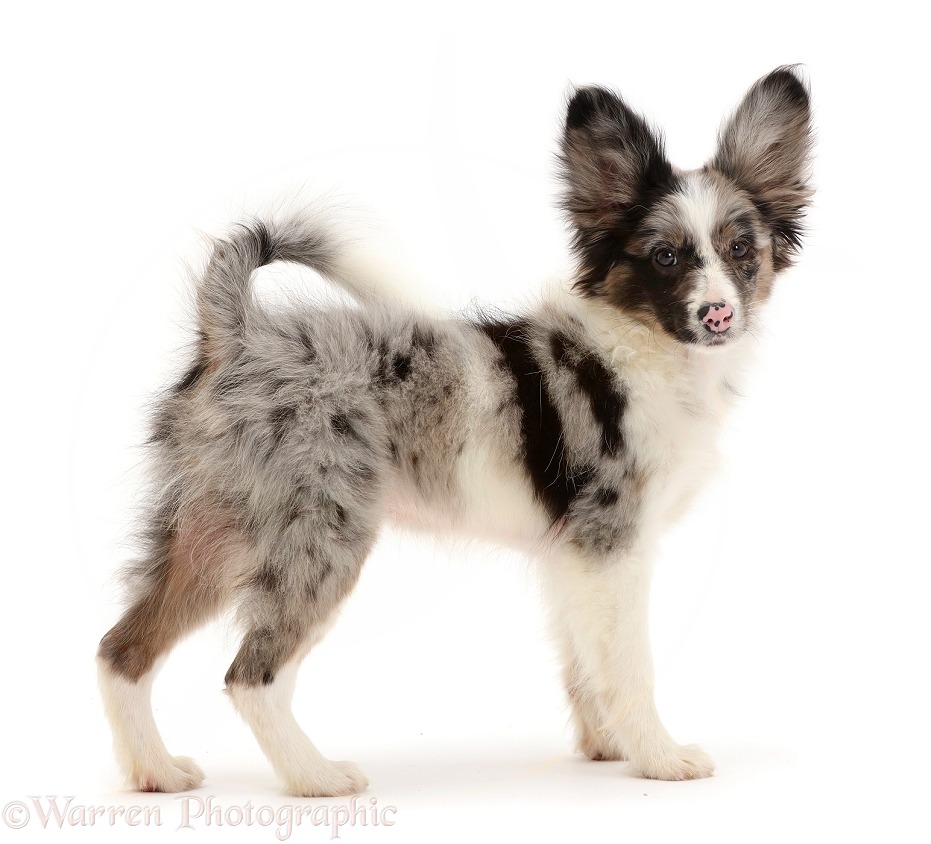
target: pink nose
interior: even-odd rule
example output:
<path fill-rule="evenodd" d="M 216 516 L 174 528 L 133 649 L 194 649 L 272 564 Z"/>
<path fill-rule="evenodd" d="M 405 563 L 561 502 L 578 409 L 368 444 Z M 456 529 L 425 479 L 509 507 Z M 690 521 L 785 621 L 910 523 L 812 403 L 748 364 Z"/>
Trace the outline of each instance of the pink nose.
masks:
<path fill-rule="evenodd" d="M 716 303 L 703 305 L 698 312 L 699 319 L 705 325 L 706 329 L 714 333 L 722 333 L 730 328 L 734 312 L 731 306 L 724 301 L 721 301 Z"/>

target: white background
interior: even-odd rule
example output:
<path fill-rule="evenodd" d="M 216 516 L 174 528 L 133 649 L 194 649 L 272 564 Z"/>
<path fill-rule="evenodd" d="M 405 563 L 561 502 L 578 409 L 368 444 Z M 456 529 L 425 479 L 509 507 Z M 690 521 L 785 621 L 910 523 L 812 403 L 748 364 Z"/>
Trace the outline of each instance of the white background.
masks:
<path fill-rule="evenodd" d="M 120 613 L 117 568 L 128 555 L 140 485 L 147 401 L 184 367 L 189 340 L 184 262 L 203 259 L 200 237 L 274 197 L 335 191 L 365 218 L 372 237 L 430 302 L 523 301 L 566 265 L 566 236 L 555 207 L 554 152 L 570 84 L 611 84 L 666 130 L 671 160 L 688 168 L 710 156 L 718 123 L 755 79 L 781 63 L 803 62 L 811 79 L 817 127 L 816 198 L 803 260 L 780 283 L 746 397 L 724 433 L 722 473 L 666 544 L 657 568 L 653 620 L 660 710 L 677 739 L 701 742 L 719 764 L 714 779 L 663 784 L 632 778 L 623 763 L 588 764 L 576 753 L 530 565 L 513 555 L 476 546 L 452 548 L 386 533 L 335 630 L 304 665 L 296 701 L 297 716 L 326 755 L 357 761 L 372 779 L 368 797 L 396 807 L 395 826 L 343 830 L 349 841 L 674 840 L 726 841 L 929 840 L 928 547 L 927 323 L 929 311 L 926 28 L 893 1 L 868 12 L 810 3 L 746 4 L 480 4 L 452 10 L 387 3 L 19 4 L 4 13 L 0 66 L 2 72 L 3 416 L 2 762 L 0 804 L 40 795 L 73 795 L 78 805 L 162 806 L 161 828 L 96 827 L 43 833 L 37 819 L 8 838 L 105 836 L 131 841 L 172 834 L 181 817 L 175 797 L 122 792 L 96 687 L 93 657 L 97 641 Z M 251 736 L 221 694 L 222 677 L 237 645 L 233 630 L 219 622 L 178 647 L 156 687 L 157 715 L 170 750 L 196 757 L 208 774 L 203 790 L 223 807 L 309 803 L 285 797 Z M 205 826 L 184 835 L 274 839 L 275 829 Z M 328 840 L 328 830 L 300 827 L 291 840 Z"/>

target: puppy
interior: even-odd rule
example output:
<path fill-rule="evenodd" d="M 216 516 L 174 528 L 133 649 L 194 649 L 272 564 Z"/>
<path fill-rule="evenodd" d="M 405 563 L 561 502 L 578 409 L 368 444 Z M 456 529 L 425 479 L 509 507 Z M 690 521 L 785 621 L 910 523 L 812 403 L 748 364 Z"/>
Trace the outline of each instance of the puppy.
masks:
<path fill-rule="evenodd" d="M 579 89 L 569 101 L 561 147 L 564 205 L 573 230 L 577 270 L 570 288 L 549 296 L 533 311 L 512 317 L 431 318 L 378 299 L 341 266 L 345 250 L 320 219 L 251 222 L 217 242 L 197 291 L 198 346 L 191 368 L 160 401 L 151 434 L 156 482 L 142 557 L 127 570 L 134 585 L 129 608 L 101 642 L 97 658 L 102 695 L 122 769 L 140 790 L 173 792 L 198 787 L 204 775 L 191 759 L 169 755 L 154 722 L 149 693 L 158 667 L 179 639 L 234 604 L 244 632 L 240 649 L 225 676 L 226 690 L 290 793 L 307 797 L 344 795 L 365 790 L 368 781 L 354 764 L 326 760 L 299 727 L 289 707 L 298 668 L 355 584 L 383 521 L 486 537 L 535 554 L 548 597 L 580 748 L 591 759 L 626 759 L 644 777 L 678 781 L 712 775 L 713 763 L 700 748 L 674 742 L 655 709 L 647 621 L 651 559 L 658 536 L 689 500 L 715 459 L 713 443 L 750 335 L 779 272 L 789 266 L 800 246 L 803 213 L 809 200 L 810 111 L 807 87 L 793 68 L 780 68 L 756 82 L 722 129 L 714 158 L 699 170 L 681 171 L 667 162 L 660 137 L 614 93 L 596 86 Z M 306 307 L 272 315 L 254 300 L 249 282 L 253 271 L 276 260 L 303 263 L 355 295 L 358 307 Z"/>

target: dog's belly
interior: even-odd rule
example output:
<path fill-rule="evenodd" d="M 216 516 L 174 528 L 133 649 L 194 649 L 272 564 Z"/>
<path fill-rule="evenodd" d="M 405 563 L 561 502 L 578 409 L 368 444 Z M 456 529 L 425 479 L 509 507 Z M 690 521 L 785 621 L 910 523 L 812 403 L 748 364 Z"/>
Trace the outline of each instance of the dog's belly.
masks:
<path fill-rule="evenodd" d="M 427 533 L 480 539 L 524 551 L 535 549 L 546 535 L 550 525 L 542 508 L 534 501 L 531 489 L 520 468 L 505 458 L 475 444 L 464 449 L 457 459 L 450 477 L 450 487 L 439 495 L 425 496 L 418 485 L 410 478 L 398 477 L 388 490 L 387 509 L 389 521 L 397 527 Z"/>

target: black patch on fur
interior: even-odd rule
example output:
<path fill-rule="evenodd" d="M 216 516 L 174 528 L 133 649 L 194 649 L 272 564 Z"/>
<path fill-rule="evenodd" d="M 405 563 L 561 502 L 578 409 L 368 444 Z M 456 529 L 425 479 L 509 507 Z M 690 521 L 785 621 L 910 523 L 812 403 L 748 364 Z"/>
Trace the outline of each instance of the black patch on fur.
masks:
<path fill-rule="evenodd" d="M 528 341 L 528 322 L 518 320 L 513 322 L 479 322 L 478 327 L 498 348 L 503 366 L 513 379 L 515 386 L 515 399 L 521 413 L 522 450 L 525 468 L 532 483 L 536 497 L 544 506 L 554 522 L 564 517 L 588 478 L 591 470 L 570 468 L 564 449 L 564 432 L 562 422 L 548 390 L 539 361 L 535 358 Z"/>
<path fill-rule="evenodd" d="M 617 503 L 619 499 L 619 495 L 617 491 L 609 488 L 601 487 L 595 492 L 595 498 L 598 504 L 605 508 L 611 507 Z"/>
<path fill-rule="evenodd" d="M 242 369 L 243 364 L 238 360 L 225 367 L 214 381 L 212 393 L 215 398 L 220 399 L 242 387 L 245 379 Z"/>
<path fill-rule="evenodd" d="M 778 68 L 771 72 L 761 81 L 769 87 L 777 87 L 790 103 L 800 108 L 808 108 L 810 101 L 808 90 L 799 77 L 789 66 Z"/>
<path fill-rule="evenodd" d="M 751 196 L 753 202 L 764 221 L 771 229 L 774 246 L 772 257 L 774 269 L 778 271 L 785 269 L 792 264 L 790 256 L 800 251 L 805 230 L 805 226 L 802 221 L 800 212 L 793 216 L 779 214 L 766 202 Z"/>
<path fill-rule="evenodd" d="M 298 411 L 298 406 L 283 406 L 275 409 L 269 414 L 269 422 L 272 426 L 272 450 L 276 449 L 281 443 L 288 431 L 294 424 Z"/>
<path fill-rule="evenodd" d="M 374 480 L 378 473 L 375 466 L 368 462 L 357 461 L 352 470 L 359 481 L 366 484 Z M 359 441 L 364 445 L 369 445 L 359 436 Z"/>
<path fill-rule="evenodd" d="M 252 585 L 270 592 L 280 592 L 282 581 L 280 570 L 274 566 L 266 564 L 252 577 Z"/>
<path fill-rule="evenodd" d="M 572 364 L 569 359 L 570 351 L 574 346 L 571 340 L 564 334 L 557 331 L 550 334 L 550 347 L 551 353 L 557 365 L 564 366 Z"/>
<path fill-rule="evenodd" d="M 287 513 L 285 528 L 289 527 L 296 521 L 309 514 L 308 502 L 312 500 L 316 490 L 315 486 L 304 485 L 302 484 L 297 486 L 290 500 L 288 514 Z"/>
<path fill-rule="evenodd" d="M 410 377 L 412 365 L 412 354 L 402 352 L 390 353 L 384 340 L 379 351 L 379 362 L 376 374 L 376 380 L 384 384 L 388 384 L 405 381 Z"/>
<path fill-rule="evenodd" d="M 351 424 L 345 414 L 339 413 L 332 416 L 331 421 L 331 425 L 334 430 L 342 436 L 347 436 L 354 432 L 353 431 Z"/>
<path fill-rule="evenodd" d="M 337 412 L 331 418 L 331 427 L 339 436 L 349 439 L 354 439 L 360 442 L 365 442 L 353 426 L 351 421 L 347 414 L 343 412 Z"/>
<path fill-rule="evenodd" d="M 594 296 L 609 273 L 621 260 L 624 254 L 623 244 L 618 232 L 600 232 L 594 233 L 587 230 L 579 230 L 574 237 L 575 247 L 580 257 L 580 273 L 575 285 L 584 295 Z"/>
<path fill-rule="evenodd" d="M 619 388 L 616 379 L 596 354 L 583 348 L 562 332 L 553 332 L 550 337 L 550 349 L 556 363 L 572 370 L 579 387 L 587 396 L 593 417 L 602 429 L 601 451 L 604 456 L 616 456 L 623 448 L 624 444 L 621 423 L 627 403 L 626 397 Z"/>
<path fill-rule="evenodd" d="M 325 507 L 327 515 L 327 520 L 331 527 L 338 533 L 347 525 L 348 518 L 344 507 L 339 502 L 329 499 L 325 503 Z"/>
<path fill-rule="evenodd" d="M 259 266 L 264 266 L 276 259 L 275 256 L 274 243 L 265 224 L 260 221 L 255 221 L 247 230 L 252 234 L 258 260 Z"/>
<path fill-rule="evenodd" d="M 392 364 L 392 371 L 395 378 L 402 381 L 406 380 L 410 376 L 411 364 L 411 359 L 409 355 L 400 354 L 396 354 L 393 359 Z"/>
<path fill-rule="evenodd" d="M 389 350 L 387 341 L 383 339 L 379 343 L 377 357 L 377 362 L 374 377 L 375 382 L 383 384 L 387 383 L 391 381 L 391 356 Z"/>
<path fill-rule="evenodd" d="M 570 102 L 567 110 L 566 123 L 566 129 L 580 129 L 586 127 L 599 113 L 610 94 L 603 89 L 593 87 L 580 90 Z"/>
<path fill-rule="evenodd" d="M 293 645 L 291 640 L 295 638 L 288 629 L 257 628 L 249 631 L 245 637 L 238 652 L 224 678 L 226 686 L 236 684 L 248 686 L 269 685 L 274 681 L 277 669 L 285 660 Z"/>
<path fill-rule="evenodd" d="M 269 395 L 273 397 L 289 385 L 290 381 L 280 378 L 269 378 L 265 383 Z"/>
<path fill-rule="evenodd" d="M 309 365 L 317 361 L 317 352 L 308 328 L 302 327 L 299 332 L 299 339 L 305 351 L 304 358 L 304 362 Z"/>
<path fill-rule="evenodd" d="M 198 354 L 197 358 L 189 369 L 174 387 L 172 393 L 179 394 L 189 391 L 198 383 L 205 373 L 208 366 L 208 362 L 205 356 Z"/>

